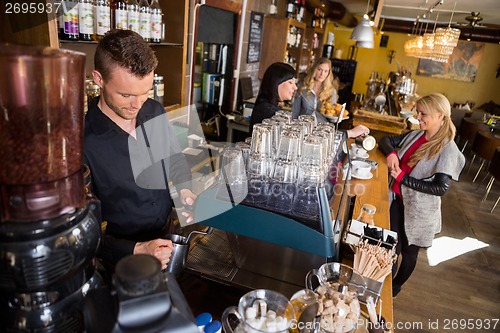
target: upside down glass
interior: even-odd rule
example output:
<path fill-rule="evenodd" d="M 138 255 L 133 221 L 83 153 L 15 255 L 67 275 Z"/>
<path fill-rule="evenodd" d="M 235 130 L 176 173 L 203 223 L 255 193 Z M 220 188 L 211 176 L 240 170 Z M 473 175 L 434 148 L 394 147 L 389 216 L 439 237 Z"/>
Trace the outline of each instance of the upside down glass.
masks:
<path fill-rule="evenodd" d="M 316 118 L 312 115 L 299 115 L 298 120 L 305 123 L 309 124 L 309 132 L 310 134 L 315 127 L 317 123 Z"/>
<path fill-rule="evenodd" d="M 318 217 L 320 212 L 318 191 L 319 187 L 324 186 L 325 174 L 323 166 L 310 164 L 300 163 L 298 171 L 297 189 L 294 198 L 292 208 L 292 214 L 299 216 L 314 219 Z"/>
<path fill-rule="evenodd" d="M 271 173 L 272 169 L 272 161 L 270 157 L 262 156 L 258 154 L 250 154 L 248 161 L 247 169 L 248 185 L 248 194 L 245 200 L 251 203 L 265 203 L 267 199 L 267 195 L 269 183 L 269 177 Z"/>
<path fill-rule="evenodd" d="M 298 164 L 295 162 L 287 162 L 278 160 L 274 165 L 273 174 L 272 172 L 270 187 L 268 191 L 267 207 L 278 212 L 289 212 L 292 208 L 293 200 L 296 190 L 296 183 L 298 171 Z"/>
<path fill-rule="evenodd" d="M 282 131 L 277 153 L 276 158 L 277 160 L 289 162 L 296 161 L 300 155 L 301 137 L 300 133 L 297 131 L 292 129 L 288 129 Z"/>
<path fill-rule="evenodd" d="M 267 118 L 262 121 L 262 123 L 271 126 L 272 130 L 271 144 L 272 158 L 275 159 L 281 134 L 281 124 L 278 120 L 270 118 Z"/>
<path fill-rule="evenodd" d="M 245 142 L 238 142 L 234 145 L 241 150 L 243 158 L 245 165 L 245 169 L 248 163 L 248 159 L 250 154 L 250 144 L 249 144 Z"/>
<path fill-rule="evenodd" d="M 279 110 L 281 111 L 277 111 L 275 115 L 276 115 L 285 119 L 286 119 L 287 123 L 290 123 L 292 120 L 292 113 L 289 111 Z"/>
<path fill-rule="evenodd" d="M 313 135 L 309 135 L 305 137 L 305 138 L 302 144 L 302 153 L 300 159 L 300 165 L 307 165 L 314 166 L 323 167 L 324 161 L 325 151 L 323 143 L 326 143 L 321 137 Z"/>
<path fill-rule="evenodd" d="M 255 124 L 253 128 L 251 146 L 250 154 L 257 154 L 263 156 L 272 156 L 272 128 L 270 125 L 259 123 L 261 124 Z"/>
<path fill-rule="evenodd" d="M 217 196 L 222 199 L 229 200 L 233 202 L 241 202 L 246 196 L 248 192 L 247 185 L 247 179 L 245 165 L 241 150 L 236 147 L 232 147 L 228 148 L 225 148 L 222 154 L 222 163 L 218 181 L 218 189 Z"/>

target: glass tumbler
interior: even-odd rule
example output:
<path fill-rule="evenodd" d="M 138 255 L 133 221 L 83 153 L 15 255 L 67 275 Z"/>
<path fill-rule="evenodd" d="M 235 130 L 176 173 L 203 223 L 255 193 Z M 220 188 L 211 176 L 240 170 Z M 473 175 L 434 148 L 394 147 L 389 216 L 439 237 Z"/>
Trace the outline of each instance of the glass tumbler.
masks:
<path fill-rule="evenodd" d="M 263 156 L 272 156 L 272 144 L 271 146 L 272 138 L 272 126 L 265 124 L 259 123 L 261 124 L 255 124 L 253 128 L 252 136 L 251 149 L 251 154 L 257 154 Z"/>
<path fill-rule="evenodd" d="M 313 131 L 313 135 L 318 138 L 322 142 L 323 160 L 323 167 L 326 171 L 332 163 L 334 156 L 332 148 L 331 150 L 332 144 L 332 138 L 331 133 L 327 132 L 328 131 L 318 130 L 317 129 Z"/>
<path fill-rule="evenodd" d="M 287 162 L 278 160 L 274 165 L 267 201 L 267 207 L 278 212 L 289 212 L 292 208 L 293 200 L 296 190 L 296 183 L 298 171 L 298 164 L 295 162 Z"/>
<path fill-rule="evenodd" d="M 248 191 L 247 186 L 247 179 L 244 160 L 240 149 L 236 147 L 229 147 L 224 149 L 222 156 L 222 163 L 218 181 L 218 190 L 217 197 L 223 199 L 228 199 L 234 202 L 241 202 L 246 196 Z"/>
<path fill-rule="evenodd" d="M 298 118 L 298 120 L 310 124 L 310 129 L 309 133 L 316 127 L 317 123 L 316 118 L 312 115 L 299 115 Z"/>
<path fill-rule="evenodd" d="M 298 174 L 297 188 L 293 202 L 292 213 L 297 216 L 313 219 L 315 219 L 319 216 L 320 210 L 319 203 L 318 188 L 324 184 L 325 173 L 321 166 L 307 165 L 300 164 Z"/>
<path fill-rule="evenodd" d="M 248 163 L 248 159 L 250 154 L 250 144 L 249 144 L 245 142 L 238 142 L 234 145 L 241 150 L 244 161 L 245 167 L 245 169 Z"/>
<path fill-rule="evenodd" d="M 287 121 L 287 123 L 290 123 L 292 120 L 292 113 L 289 111 L 279 110 L 281 111 L 277 111 L 275 115 L 285 118 Z"/>
<path fill-rule="evenodd" d="M 323 167 L 325 150 L 323 145 L 324 141 L 321 137 L 313 135 L 309 135 L 305 137 L 305 138 L 302 144 L 302 153 L 300 159 L 300 165 L 307 165 L 314 166 Z"/>
<path fill-rule="evenodd" d="M 282 131 L 276 157 L 277 160 L 284 161 L 288 162 L 297 161 L 300 154 L 301 138 L 301 134 L 299 131 L 292 129 L 286 129 Z"/>
<path fill-rule="evenodd" d="M 267 199 L 267 195 L 269 184 L 269 177 L 271 172 L 272 166 L 272 161 L 270 157 L 262 156 L 255 154 L 250 154 L 248 161 L 247 169 L 248 171 L 247 175 L 248 181 L 248 195 L 245 200 L 247 202 L 256 204 L 265 203 Z"/>
<path fill-rule="evenodd" d="M 281 132 L 281 124 L 278 120 L 270 118 L 265 118 L 262 123 L 271 126 L 272 128 L 271 148 L 273 160 L 276 156 L 276 151 L 277 153 L 278 145 L 280 140 Z"/>

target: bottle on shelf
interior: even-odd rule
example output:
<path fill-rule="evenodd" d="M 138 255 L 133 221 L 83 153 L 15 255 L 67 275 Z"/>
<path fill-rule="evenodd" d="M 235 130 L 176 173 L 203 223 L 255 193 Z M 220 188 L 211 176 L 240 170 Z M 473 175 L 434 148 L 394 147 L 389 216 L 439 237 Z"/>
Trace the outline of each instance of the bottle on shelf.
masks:
<path fill-rule="evenodd" d="M 140 0 L 139 5 L 139 32 L 146 42 L 150 42 L 151 32 L 151 9 L 149 5 L 148 0 Z"/>
<path fill-rule="evenodd" d="M 277 11 L 276 0 L 272 0 L 272 2 L 269 7 L 269 14 L 273 16 L 276 16 L 277 15 Z"/>
<path fill-rule="evenodd" d="M 301 30 L 299 29 L 297 29 L 295 44 L 294 46 L 298 48 L 299 46 L 300 48 L 301 38 L 302 37 Z"/>
<path fill-rule="evenodd" d="M 328 35 L 327 40 L 324 46 L 323 47 L 323 51 L 322 56 L 330 59 L 333 57 L 334 47 L 334 41 L 335 41 L 333 32 L 329 32 Z"/>
<path fill-rule="evenodd" d="M 153 88 L 154 94 L 154 99 L 159 102 L 163 105 L 164 103 L 164 77 L 156 74 L 154 74 Z"/>
<path fill-rule="evenodd" d="M 63 19 L 64 26 L 63 29 L 63 36 L 62 36 L 64 40 L 71 40 L 75 41 L 79 39 L 78 20 L 78 1 L 67 0 L 62 2 L 64 10 Z"/>
<path fill-rule="evenodd" d="M 97 0 L 95 4 L 95 12 L 96 32 L 97 40 L 99 40 L 110 30 L 111 24 L 111 12 L 110 5 L 108 0 Z"/>
<path fill-rule="evenodd" d="M 304 13 L 304 5 L 302 0 L 295 0 L 295 19 L 300 22 L 302 21 Z"/>
<path fill-rule="evenodd" d="M 91 41 L 95 40 L 94 17 L 94 5 L 93 0 L 79 0 L 78 6 L 79 20 L 79 39 L 83 41 Z"/>
<path fill-rule="evenodd" d="M 112 22 L 113 21 L 114 22 L 113 27 L 117 29 L 127 29 L 127 5 L 125 0 L 116 0 L 114 4 L 114 13 Z"/>
<path fill-rule="evenodd" d="M 297 37 L 297 29 L 295 26 L 291 26 L 288 31 L 287 39 L 287 43 L 289 47 L 293 47 L 296 45 Z"/>
<path fill-rule="evenodd" d="M 319 10 L 320 17 L 319 22 L 319 27 L 320 29 L 324 29 L 325 27 L 326 22 L 325 17 L 325 12 L 323 10 Z"/>
<path fill-rule="evenodd" d="M 58 13 L 57 17 L 57 21 L 58 35 L 59 39 L 64 39 L 64 15 Z"/>
<path fill-rule="evenodd" d="M 149 40 L 153 43 L 160 43 L 162 39 L 162 10 L 159 4 L 159 0 L 152 0 L 151 5 L 151 40 Z"/>
<path fill-rule="evenodd" d="M 294 19 L 295 17 L 295 5 L 294 1 L 296 0 L 288 0 L 287 9 L 286 17 Z"/>
<path fill-rule="evenodd" d="M 127 15 L 128 19 L 127 23 L 128 29 L 133 31 L 139 33 L 139 3 L 135 0 L 127 0 Z"/>

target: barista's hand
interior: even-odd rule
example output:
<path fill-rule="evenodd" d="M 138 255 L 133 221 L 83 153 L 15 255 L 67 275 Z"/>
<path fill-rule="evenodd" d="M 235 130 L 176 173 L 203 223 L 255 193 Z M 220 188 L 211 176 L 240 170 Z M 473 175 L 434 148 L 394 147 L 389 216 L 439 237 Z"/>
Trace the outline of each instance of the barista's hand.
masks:
<path fill-rule="evenodd" d="M 183 189 L 181 190 L 180 191 L 182 204 L 190 206 L 194 205 L 194 203 L 197 197 L 198 196 L 191 191 L 192 190 L 187 189 Z"/>
<path fill-rule="evenodd" d="M 359 125 L 347 131 L 348 138 L 355 138 L 355 137 L 368 135 L 370 132 L 370 131 L 366 126 L 362 125 Z"/>
<path fill-rule="evenodd" d="M 390 172 L 391 170 L 391 175 L 393 170 L 398 169 L 400 170 L 399 161 L 397 154 L 392 153 L 387 156 L 387 165 Z"/>
<path fill-rule="evenodd" d="M 181 201 L 185 208 L 189 210 L 194 204 L 197 197 L 191 190 L 187 189 L 183 189 L 179 191 L 181 196 Z M 187 211 L 183 211 L 185 212 L 182 212 L 182 215 L 187 218 L 186 223 L 189 223 L 193 221 L 193 218 L 191 213 Z"/>
<path fill-rule="evenodd" d="M 133 254 L 148 254 L 153 256 L 157 258 L 161 263 L 162 269 L 166 269 L 168 263 L 170 259 L 173 249 L 173 245 L 171 240 L 161 239 L 155 239 L 150 241 L 144 242 L 137 242 L 134 248 Z"/>

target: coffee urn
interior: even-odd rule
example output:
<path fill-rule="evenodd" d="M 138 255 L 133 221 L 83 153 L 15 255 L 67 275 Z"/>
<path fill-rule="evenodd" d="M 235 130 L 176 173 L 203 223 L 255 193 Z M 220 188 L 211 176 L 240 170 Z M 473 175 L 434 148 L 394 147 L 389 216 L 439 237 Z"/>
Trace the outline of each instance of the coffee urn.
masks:
<path fill-rule="evenodd" d="M 81 332 L 85 330 L 82 311 L 85 294 L 103 283 L 95 268 L 95 255 L 101 238 L 99 202 L 85 191 L 82 166 L 84 77 L 85 55 L 81 53 L 43 47 L 0 45 L 0 148 L 0 331 L 43 332 Z"/>

